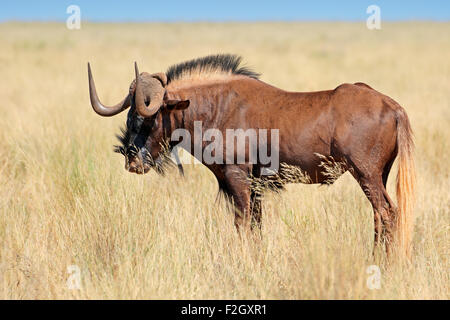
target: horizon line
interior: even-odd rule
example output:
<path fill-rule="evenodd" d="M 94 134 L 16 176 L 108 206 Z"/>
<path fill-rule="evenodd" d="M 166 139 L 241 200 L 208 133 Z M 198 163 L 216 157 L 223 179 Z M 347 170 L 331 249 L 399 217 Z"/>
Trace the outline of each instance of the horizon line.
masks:
<path fill-rule="evenodd" d="M 81 19 L 81 22 L 94 23 L 114 23 L 118 24 L 133 23 L 255 23 L 262 22 L 267 23 L 274 22 L 278 23 L 283 22 L 346 22 L 353 23 L 366 21 L 366 19 L 316 19 L 312 18 L 313 19 L 235 19 L 191 19 L 160 19 L 149 20 L 131 19 L 108 20 L 98 19 Z M 0 23 L 65 23 L 67 19 L 16 19 L 0 19 Z M 391 19 L 387 18 L 382 20 L 382 22 L 432 22 L 443 23 L 450 22 L 450 19 L 422 18 L 407 18 Z"/>

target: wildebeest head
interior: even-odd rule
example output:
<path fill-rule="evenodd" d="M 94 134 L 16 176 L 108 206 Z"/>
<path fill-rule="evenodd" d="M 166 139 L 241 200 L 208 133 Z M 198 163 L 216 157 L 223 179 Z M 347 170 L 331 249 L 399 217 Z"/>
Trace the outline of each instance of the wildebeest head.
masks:
<path fill-rule="evenodd" d="M 135 62 L 135 78 L 131 84 L 127 96 L 120 102 L 113 106 L 106 106 L 101 103 L 97 95 L 90 65 L 88 64 L 89 85 L 91 105 L 96 113 L 102 116 L 113 116 L 131 107 L 128 113 L 126 128 L 122 129 L 122 134 L 118 137 L 121 143 L 121 146 L 116 146 L 115 151 L 125 156 L 125 168 L 130 172 L 141 174 L 146 173 L 153 167 L 159 167 L 161 160 L 160 154 L 166 146 L 167 132 L 164 127 L 165 122 L 163 115 L 174 109 L 183 109 L 189 107 L 189 101 L 167 101 L 165 98 L 167 79 L 166 74 L 162 73 L 150 74 L 146 72 L 139 73 L 137 65 Z"/>

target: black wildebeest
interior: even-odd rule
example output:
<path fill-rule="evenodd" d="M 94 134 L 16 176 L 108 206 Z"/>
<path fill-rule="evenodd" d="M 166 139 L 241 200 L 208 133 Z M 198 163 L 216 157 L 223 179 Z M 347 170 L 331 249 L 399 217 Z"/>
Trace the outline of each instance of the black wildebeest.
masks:
<path fill-rule="evenodd" d="M 118 151 L 125 155 L 126 170 L 140 174 L 147 172 L 158 163 L 162 150 L 162 142 L 169 138 L 169 145 L 174 145 L 170 138 L 175 129 L 183 128 L 194 135 L 194 121 L 202 121 L 203 130 L 215 128 L 225 135 L 227 129 L 248 129 L 253 128 L 278 129 L 279 136 L 277 149 L 279 162 L 299 168 L 308 176 L 310 183 L 327 183 L 328 175 L 322 164 L 323 157 L 351 172 L 360 185 L 373 207 L 375 232 L 375 244 L 385 240 L 388 253 L 395 239 L 408 254 L 411 235 L 415 180 L 412 133 L 407 115 L 402 107 L 392 99 L 363 83 L 343 84 L 332 90 L 313 92 L 287 92 L 260 81 L 257 74 L 240 65 L 241 59 L 233 55 L 215 55 L 189 61 L 173 66 L 165 73 L 139 73 L 135 64 L 135 77 L 124 100 L 113 106 L 106 106 L 101 103 L 97 95 L 90 67 L 88 65 L 90 98 L 94 111 L 103 116 L 113 116 L 131 106 Z M 239 228 L 249 228 L 255 223 L 259 224 L 261 217 L 261 196 L 253 189 L 250 177 L 262 178 L 263 163 L 246 161 L 242 163 L 204 163 L 216 176 L 220 188 L 235 204 L 235 225 Z M 397 182 L 398 209 L 386 191 L 386 184 L 391 167 L 397 155 L 399 159 Z M 201 141 L 201 149 L 207 145 Z M 281 168 L 277 176 L 283 176 Z"/>

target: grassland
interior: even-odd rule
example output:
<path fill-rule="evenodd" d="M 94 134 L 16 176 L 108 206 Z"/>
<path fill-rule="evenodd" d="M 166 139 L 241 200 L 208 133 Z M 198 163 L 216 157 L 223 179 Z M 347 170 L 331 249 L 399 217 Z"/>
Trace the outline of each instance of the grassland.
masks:
<path fill-rule="evenodd" d="M 34 24 L 0 23 L 0 298 L 15 299 L 172 298 L 375 299 L 449 299 L 450 191 L 449 167 L 450 149 L 450 23 L 383 23 L 383 30 L 369 31 L 363 23 L 113 24 L 82 24 L 81 30 L 68 31 L 64 23 Z M 187 166 L 184 180 L 173 169 L 164 179 L 153 172 L 145 176 L 132 175 L 123 170 L 123 156 L 112 153 L 116 133 L 125 120 L 125 113 L 113 118 L 100 118 L 89 107 L 86 62 L 91 61 L 101 100 L 112 104 L 123 97 L 133 76 L 133 62 L 138 60 L 141 70 L 153 72 L 164 71 L 172 64 L 195 57 L 218 52 L 241 54 L 249 66 L 262 73 L 262 80 L 288 90 L 307 91 L 334 88 L 340 83 L 362 81 L 394 98 L 407 110 L 415 132 L 418 192 L 412 262 L 388 262 L 381 251 L 372 256 L 373 222 L 371 207 L 356 182 L 347 173 L 331 187 L 292 185 L 280 196 L 269 194 L 266 200 L 262 242 L 240 241 L 233 227 L 233 216 L 223 200 L 215 203 L 218 188 L 211 173 L 201 166 Z M 381 289 L 368 289 L 366 268 L 375 264 L 381 268 Z M 77 265 L 81 271 L 81 289 L 68 289 L 69 265 Z M 387 191 L 394 195 L 394 167 Z"/>

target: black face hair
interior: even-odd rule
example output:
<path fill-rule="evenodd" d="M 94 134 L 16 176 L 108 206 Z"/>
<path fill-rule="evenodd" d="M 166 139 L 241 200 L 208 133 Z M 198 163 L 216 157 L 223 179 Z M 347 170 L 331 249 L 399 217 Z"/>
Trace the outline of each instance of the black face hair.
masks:
<path fill-rule="evenodd" d="M 171 147 L 168 141 L 161 142 L 161 150 L 159 156 L 161 161 L 156 162 L 147 151 L 143 154 L 144 158 L 144 162 L 154 169 L 157 173 L 161 175 L 165 175 L 167 169 L 172 167 L 173 163 L 170 157 Z M 126 126 L 120 128 L 120 134 L 115 134 L 121 145 L 115 145 L 113 151 L 121 154 L 127 157 L 125 158 L 135 156 L 139 150 L 134 144 L 130 143 L 131 136 L 130 131 Z"/>
<path fill-rule="evenodd" d="M 261 75 L 248 68 L 241 65 L 242 59 L 240 56 L 229 54 L 217 54 L 191 60 L 171 66 L 166 73 L 168 79 L 168 83 L 173 80 L 180 79 L 184 74 L 188 74 L 192 71 L 203 71 L 207 72 L 211 70 L 219 70 L 237 75 L 242 75 L 257 79 Z"/>
<path fill-rule="evenodd" d="M 122 154 L 125 156 L 127 155 L 130 143 L 130 132 L 126 126 L 120 128 L 120 133 L 115 135 L 117 136 L 116 137 L 119 141 L 121 145 L 114 145 L 114 152 Z"/>

